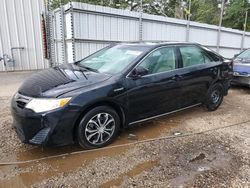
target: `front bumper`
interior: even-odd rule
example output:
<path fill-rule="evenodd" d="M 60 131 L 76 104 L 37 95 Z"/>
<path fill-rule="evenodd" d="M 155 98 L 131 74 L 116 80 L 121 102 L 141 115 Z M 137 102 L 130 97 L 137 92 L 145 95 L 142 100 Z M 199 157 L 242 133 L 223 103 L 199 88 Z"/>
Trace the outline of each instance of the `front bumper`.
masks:
<path fill-rule="evenodd" d="M 13 98 L 11 104 L 11 108 L 13 119 L 13 126 L 20 140 L 24 143 L 39 145 L 65 145 L 74 143 L 74 126 L 80 111 L 79 109 L 74 107 L 68 106 L 62 109 L 54 110 L 49 112 L 43 113 L 36 113 L 31 110 L 24 108 L 20 108 Z"/>

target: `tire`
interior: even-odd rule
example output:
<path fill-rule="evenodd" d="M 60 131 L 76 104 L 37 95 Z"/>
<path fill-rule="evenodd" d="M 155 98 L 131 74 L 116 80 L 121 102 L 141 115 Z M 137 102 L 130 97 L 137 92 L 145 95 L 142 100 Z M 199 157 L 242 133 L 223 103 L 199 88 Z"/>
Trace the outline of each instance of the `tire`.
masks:
<path fill-rule="evenodd" d="M 110 144 L 118 135 L 120 127 L 120 119 L 116 111 L 113 109 L 107 106 L 100 106 L 92 109 L 88 112 L 86 114 L 81 120 L 78 126 L 77 132 L 77 136 L 78 142 L 82 148 L 87 149 L 91 149 L 103 147 Z"/>
<path fill-rule="evenodd" d="M 221 104 L 223 100 L 224 92 L 224 90 L 222 84 L 218 83 L 216 83 L 210 87 L 207 94 L 206 101 L 206 107 L 208 110 L 209 111 L 215 111 Z"/>

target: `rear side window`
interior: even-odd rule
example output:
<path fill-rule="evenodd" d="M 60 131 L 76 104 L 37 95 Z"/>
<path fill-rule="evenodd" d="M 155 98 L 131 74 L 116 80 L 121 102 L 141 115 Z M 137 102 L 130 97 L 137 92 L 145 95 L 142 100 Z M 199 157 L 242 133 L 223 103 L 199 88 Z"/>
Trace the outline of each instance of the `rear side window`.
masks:
<path fill-rule="evenodd" d="M 209 57 L 205 55 L 205 54 L 202 50 L 202 49 L 192 46 L 182 46 L 184 47 L 179 47 L 182 59 L 183 65 L 183 67 L 187 67 L 197 65 L 208 63 L 212 62 L 211 61 Z"/>

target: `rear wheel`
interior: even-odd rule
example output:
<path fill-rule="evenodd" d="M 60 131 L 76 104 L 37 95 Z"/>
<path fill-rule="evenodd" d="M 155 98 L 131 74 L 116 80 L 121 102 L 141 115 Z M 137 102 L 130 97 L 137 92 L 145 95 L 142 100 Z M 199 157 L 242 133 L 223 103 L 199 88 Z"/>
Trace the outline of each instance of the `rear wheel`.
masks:
<path fill-rule="evenodd" d="M 84 148 L 89 149 L 93 148 L 97 148 L 105 146 L 111 143 L 117 136 L 119 131 L 120 123 L 120 119 L 116 111 L 111 108 L 107 106 L 98 106 L 100 107 L 96 107 L 91 110 L 84 116 L 79 124 L 78 129 L 77 135 L 79 144 Z"/>
<path fill-rule="evenodd" d="M 218 83 L 217 83 L 210 87 L 210 89 L 208 90 L 206 102 L 206 106 L 209 111 L 213 111 L 217 109 L 221 104 L 222 103 L 224 94 L 223 93 L 223 88 L 222 84 Z"/>

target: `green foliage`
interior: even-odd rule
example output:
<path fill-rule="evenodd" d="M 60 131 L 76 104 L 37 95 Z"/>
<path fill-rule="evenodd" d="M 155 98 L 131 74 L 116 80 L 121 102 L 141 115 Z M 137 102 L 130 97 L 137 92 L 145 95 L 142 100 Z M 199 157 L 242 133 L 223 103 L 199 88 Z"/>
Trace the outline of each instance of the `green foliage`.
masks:
<path fill-rule="evenodd" d="M 220 14 L 220 10 L 218 7 L 218 1 L 216 0 L 194 0 L 192 1 L 191 14 L 192 12 L 191 20 L 195 21 L 209 24 L 218 25 L 219 21 Z"/>
<path fill-rule="evenodd" d="M 107 0 L 99 1 L 101 0 L 72 0 L 75 2 L 80 2 L 85 3 L 98 5 L 109 6 L 109 1 Z M 55 8 L 53 9 L 60 7 L 61 4 L 64 5 L 68 3 L 69 2 L 71 1 L 69 0 L 52 0 L 52 5 L 51 3 L 52 8 Z"/>
<path fill-rule="evenodd" d="M 247 25 L 247 30 L 250 31 L 250 4 L 248 0 L 231 0 L 229 5 L 226 8 L 223 22 L 223 26 L 232 28 L 237 29 L 243 30 L 244 28 L 244 23 L 246 10 L 249 9 L 248 20 L 246 27 Z"/>
<path fill-rule="evenodd" d="M 69 0 L 52 0 L 52 1 L 51 5 L 53 9 L 55 9 L 59 7 L 60 7 L 61 2 L 63 5 L 69 2 Z"/>

